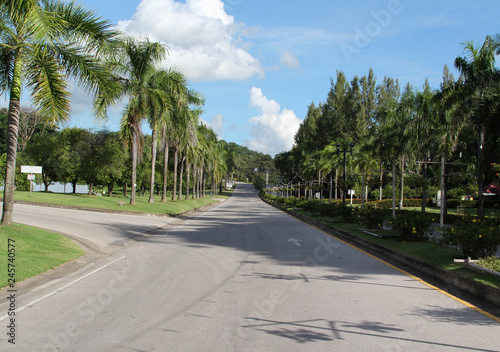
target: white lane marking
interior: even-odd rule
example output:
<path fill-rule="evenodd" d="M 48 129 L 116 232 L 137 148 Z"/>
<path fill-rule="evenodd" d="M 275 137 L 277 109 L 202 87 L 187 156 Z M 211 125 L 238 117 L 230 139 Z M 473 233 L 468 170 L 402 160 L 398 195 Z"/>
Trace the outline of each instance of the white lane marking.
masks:
<path fill-rule="evenodd" d="M 82 276 L 65 285 L 60 288 L 53 291 L 21 307 L 16 309 L 16 314 L 37 303 L 45 299 L 54 295 L 59 292 L 88 277 L 109 266 L 127 257 L 123 256 L 119 258 L 99 268 L 98 268 L 93 271 Z M 0 322 L 8 318 L 8 314 L 0 317 Z"/>
<path fill-rule="evenodd" d="M 301 243 L 300 245 L 300 240 L 293 238 L 291 238 L 287 241 L 291 242 L 290 241 L 295 243 L 298 247 L 302 247 Z"/>

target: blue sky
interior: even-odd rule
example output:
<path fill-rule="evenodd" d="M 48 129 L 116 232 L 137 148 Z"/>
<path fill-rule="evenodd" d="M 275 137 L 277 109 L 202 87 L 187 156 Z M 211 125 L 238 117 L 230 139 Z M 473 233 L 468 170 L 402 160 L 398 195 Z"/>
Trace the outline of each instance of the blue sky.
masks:
<path fill-rule="evenodd" d="M 463 54 L 463 42 L 472 40 L 478 45 L 482 44 L 486 36 L 500 32 L 500 1 L 424 0 L 350 1 L 330 0 L 184 0 L 81 0 L 81 4 L 114 23 L 117 28 L 135 34 L 147 34 L 170 47 L 169 56 L 163 66 L 180 68 L 189 80 L 190 87 L 202 93 L 206 99 L 202 119 L 214 128 L 219 137 L 271 155 L 291 149 L 295 132 L 306 114 L 309 103 L 325 102 L 330 86 L 330 78 L 335 77 L 337 70 L 344 71 L 348 79 L 367 74 L 372 67 L 379 83 L 386 75 L 399 79 L 401 86 L 409 82 L 419 90 L 427 77 L 432 87 L 438 88 L 445 63 L 452 69 L 455 58 Z M 92 117 L 90 97 L 78 89 L 74 89 L 72 117 L 69 125 L 87 128 L 118 130 L 122 104 L 110 109 L 109 121 L 98 124 Z"/>

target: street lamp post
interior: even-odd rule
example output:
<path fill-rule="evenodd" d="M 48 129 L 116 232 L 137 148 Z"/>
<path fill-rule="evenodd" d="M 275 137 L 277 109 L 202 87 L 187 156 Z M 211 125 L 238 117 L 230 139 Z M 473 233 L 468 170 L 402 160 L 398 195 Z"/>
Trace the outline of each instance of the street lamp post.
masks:
<path fill-rule="evenodd" d="M 293 186 L 293 181 L 296 177 L 297 178 L 298 188 L 298 197 L 300 200 L 300 180 L 298 178 L 300 177 L 301 169 L 302 168 L 292 168 L 292 173 L 293 171 L 294 176 L 292 180 L 292 188 Z"/>
<path fill-rule="evenodd" d="M 343 153 L 343 191 L 342 198 L 343 204 L 345 204 L 346 186 L 346 153 L 349 152 L 352 156 L 354 145 L 355 147 L 354 143 L 351 142 L 349 145 L 349 149 L 345 148 L 341 150 L 342 145 L 339 143 L 336 144 L 337 150 L 337 156 L 339 153 Z"/>

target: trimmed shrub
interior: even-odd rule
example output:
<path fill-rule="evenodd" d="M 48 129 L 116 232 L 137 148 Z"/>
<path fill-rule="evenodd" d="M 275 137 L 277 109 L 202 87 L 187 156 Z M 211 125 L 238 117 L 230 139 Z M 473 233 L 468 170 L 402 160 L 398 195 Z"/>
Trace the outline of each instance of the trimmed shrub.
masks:
<path fill-rule="evenodd" d="M 338 205 L 335 203 L 329 203 L 319 202 L 316 206 L 316 211 L 322 216 L 328 216 L 333 217 L 337 216 L 338 209 Z"/>
<path fill-rule="evenodd" d="M 478 262 L 476 264 L 482 267 L 499 272 L 500 274 L 500 258 L 499 258 L 495 256 L 491 256 L 482 259 Z"/>
<path fill-rule="evenodd" d="M 420 212 L 404 212 L 396 214 L 398 215 L 392 220 L 393 228 L 399 231 L 404 240 L 412 242 L 427 241 L 430 230 L 430 226 L 433 221 L 433 218 L 427 214 L 424 214 Z"/>
<path fill-rule="evenodd" d="M 457 246 L 461 249 L 465 257 L 478 258 L 483 258 L 494 255 L 496 251 L 499 244 L 500 246 L 500 227 L 497 221 L 486 219 L 480 219 L 472 217 L 467 217 L 461 221 L 457 222 L 456 226 L 444 230 L 442 239 L 443 243 L 448 245 Z"/>
<path fill-rule="evenodd" d="M 355 222 L 358 218 L 358 208 L 351 207 L 347 205 L 344 204 L 340 204 L 337 208 L 337 214 L 341 216 L 345 222 L 350 223 L 351 223 Z"/>
<path fill-rule="evenodd" d="M 365 203 L 366 206 L 370 208 L 383 209 L 392 209 L 392 199 L 386 199 L 382 200 L 372 201 Z M 403 202 L 403 207 L 421 207 L 422 203 L 422 199 L 404 199 Z M 433 205 L 431 199 L 427 199 L 426 202 L 426 207 L 429 207 Z M 399 199 L 396 199 L 396 207 L 400 206 L 399 205 Z"/>
<path fill-rule="evenodd" d="M 305 200 L 303 200 L 299 202 L 297 206 L 302 209 L 306 211 L 314 211 L 316 207 L 319 202 L 315 200 L 311 200 L 307 201 Z"/>
<path fill-rule="evenodd" d="M 359 212 L 360 219 L 364 226 L 369 229 L 380 229 L 388 215 L 386 210 L 380 209 L 375 209 L 365 208 Z"/>
<path fill-rule="evenodd" d="M 291 207 L 297 207 L 300 201 L 299 199 L 293 197 L 289 197 L 284 199 L 284 204 Z"/>

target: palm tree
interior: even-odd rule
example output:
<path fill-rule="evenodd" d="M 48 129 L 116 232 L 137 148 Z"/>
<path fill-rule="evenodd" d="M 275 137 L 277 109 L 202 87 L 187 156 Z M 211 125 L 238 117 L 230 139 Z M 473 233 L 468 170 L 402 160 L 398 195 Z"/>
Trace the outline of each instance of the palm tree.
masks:
<path fill-rule="evenodd" d="M 337 151 L 336 143 L 333 141 L 321 151 L 320 161 L 320 166 L 326 174 L 330 173 L 329 188 L 329 203 L 333 202 L 332 201 L 333 183 L 333 170 L 335 170 L 335 199 L 337 199 L 338 189 L 337 191 L 338 179 L 338 167 L 340 163 L 341 157 Z"/>
<path fill-rule="evenodd" d="M 178 71 L 171 69 L 169 70 L 160 70 L 152 75 L 152 86 L 155 86 L 160 91 L 162 95 L 167 94 L 162 98 L 166 99 L 164 107 L 161 111 L 153 112 L 149 118 L 149 123 L 152 130 L 152 146 L 151 150 L 152 154 L 151 169 L 151 185 L 149 203 L 154 203 L 155 168 L 157 145 L 157 137 L 159 128 L 166 132 L 166 128 L 171 122 L 173 106 L 178 102 L 187 101 L 188 97 L 187 82 L 184 76 Z M 166 156 L 165 165 L 168 166 L 168 146 L 167 144 L 165 154 Z M 166 192 L 166 179 L 163 186 L 165 186 L 164 195 Z"/>
<path fill-rule="evenodd" d="M 66 121 L 69 117 L 70 102 L 67 81 L 68 77 L 74 77 L 88 90 L 106 98 L 113 83 L 110 73 L 100 64 L 101 60 L 109 50 L 118 34 L 110 29 L 112 24 L 101 19 L 92 11 L 87 10 L 72 2 L 31 0 L 1 0 L 0 5 L 0 80 L 1 92 L 9 94 L 7 157 L 2 224 L 11 225 L 14 200 L 14 187 L 21 92 L 24 87 L 30 91 L 31 98 L 40 114 L 52 123 Z"/>
<path fill-rule="evenodd" d="M 170 100 L 167 92 L 159 88 L 155 75 L 158 71 L 154 66 L 166 57 L 166 48 L 158 42 L 151 42 L 146 38 L 140 40 L 130 37 L 122 42 L 121 49 L 117 54 L 115 59 L 109 63 L 119 77 L 121 85 L 120 90 L 112 97 L 107 100 L 101 98 L 97 104 L 104 112 L 109 104 L 127 95 L 128 101 L 122 120 L 122 130 L 127 131 L 131 142 L 132 178 L 130 204 L 135 205 L 138 153 L 140 140 L 142 136 L 141 127 L 143 119 L 153 116 L 160 116 L 168 109 Z"/>
<path fill-rule="evenodd" d="M 210 128 L 202 124 L 201 123 L 198 127 L 199 144 L 202 149 L 200 164 L 198 181 L 201 197 L 205 197 L 206 181 L 205 174 L 213 174 L 213 170 L 215 169 L 216 159 L 216 150 L 215 145 L 217 141 L 217 137 L 214 131 Z"/>
<path fill-rule="evenodd" d="M 184 153 L 187 145 L 195 143 L 196 139 L 196 128 L 199 116 L 202 112 L 201 110 L 192 108 L 194 106 L 200 106 L 204 104 L 204 99 L 202 95 L 195 91 L 187 90 L 186 93 L 187 100 L 181 99 L 174 103 L 171 128 L 168 138 L 174 154 L 174 164 L 173 185 L 172 200 L 180 199 L 181 194 L 177 195 L 177 171 L 179 164 L 179 153 Z M 181 161 L 183 157 L 181 154 Z"/>
<path fill-rule="evenodd" d="M 478 156 L 477 160 L 478 178 L 478 216 L 484 216 L 483 180 L 484 158 L 484 150 L 486 127 L 495 115 L 491 113 L 491 109 L 484 109 L 485 106 L 490 106 L 495 105 L 497 101 L 498 85 L 500 81 L 500 70 L 495 67 L 495 54 L 497 53 L 499 46 L 498 36 L 495 37 L 487 36 L 484 43 L 481 47 L 476 47 L 471 41 L 464 44 L 465 57 L 457 57 L 455 61 L 455 67 L 460 71 L 460 76 L 457 82 L 450 89 L 445 89 L 442 93 L 443 99 L 447 108 L 455 108 L 454 126 L 464 126 L 465 121 L 469 122 L 474 129 L 478 139 Z"/>

